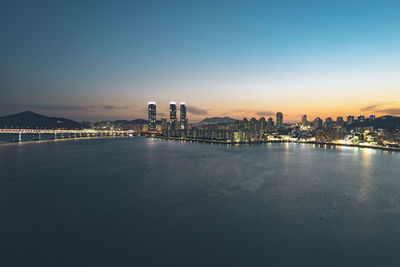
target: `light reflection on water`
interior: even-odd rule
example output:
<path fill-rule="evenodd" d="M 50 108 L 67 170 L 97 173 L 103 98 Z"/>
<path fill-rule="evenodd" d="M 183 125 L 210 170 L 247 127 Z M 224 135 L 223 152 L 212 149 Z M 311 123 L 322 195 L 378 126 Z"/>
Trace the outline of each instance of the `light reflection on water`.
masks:
<path fill-rule="evenodd" d="M 400 154 L 364 148 L 287 143 L 283 144 L 272 143 L 253 145 L 222 145 L 171 141 L 134 137 L 135 138 L 71 140 L 67 142 L 51 142 L 4 145 L 0 150 L 0 208 L 3 218 L 0 222 L 0 232 L 3 256 L 1 260 L 9 260 L 29 267 L 44 260 L 51 266 L 59 266 L 59 259 L 63 259 L 64 266 L 73 266 L 77 259 L 70 255 L 79 255 L 79 261 L 98 266 L 193 266 L 193 258 L 202 262 L 199 266 L 316 266 L 343 266 L 344 261 L 350 266 L 395 266 L 400 250 L 400 206 L 400 182 L 398 168 Z"/>

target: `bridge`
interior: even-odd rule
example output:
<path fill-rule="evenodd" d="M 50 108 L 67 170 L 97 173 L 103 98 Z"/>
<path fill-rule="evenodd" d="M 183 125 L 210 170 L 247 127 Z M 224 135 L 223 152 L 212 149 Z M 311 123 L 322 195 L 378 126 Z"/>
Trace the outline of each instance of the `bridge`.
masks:
<path fill-rule="evenodd" d="M 0 134 L 12 134 L 12 141 L 20 142 L 23 141 L 23 137 L 26 135 L 33 135 L 33 140 L 41 140 L 44 135 L 49 137 L 45 139 L 58 139 L 75 138 L 90 137 L 113 136 L 131 136 L 135 134 L 135 131 L 131 130 L 94 130 L 90 129 L 84 130 L 71 130 L 49 129 L 0 129 Z"/>

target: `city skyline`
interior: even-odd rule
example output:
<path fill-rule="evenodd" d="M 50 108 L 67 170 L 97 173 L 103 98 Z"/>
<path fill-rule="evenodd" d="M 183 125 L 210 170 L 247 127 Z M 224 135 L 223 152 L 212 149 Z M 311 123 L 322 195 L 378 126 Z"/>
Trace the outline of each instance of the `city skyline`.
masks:
<path fill-rule="evenodd" d="M 81 121 L 90 121 L 146 118 L 147 111 L 143 104 L 151 99 L 162 104 L 172 101 L 189 103 L 187 113 L 194 120 L 217 116 L 230 116 L 234 118 L 267 117 L 279 111 L 283 113 L 286 121 L 296 121 L 304 113 L 310 117 L 333 118 L 350 114 L 400 115 L 400 53 L 398 48 L 400 44 L 400 3 L 393 1 L 338 1 L 332 2 L 310 1 L 301 3 L 297 1 L 263 2 L 226 1 L 197 3 L 184 1 L 122 2 L 118 5 L 110 2 L 89 2 L 59 1 L 21 2 L 7 1 L 2 5 L 1 17 L 2 41 L 0 45 L 1 60 L 0 85 L 2 96 L 0 103 L 0 116 L 30 110 L 52 116 L 62 116 Z M 159 107 L 158 113 L 168 117 L 169 111 L 167 105 Z"/>
<path fill-rule="evenodd" d="M 336 117 L 308 116 L 307 114 L 303 114 L 296 120 L 286 120 L 286 115 L 279 111 L 275 113 L 261 114 L 257 117 L 255 116 L 251 117 L 235 118 L 229 116 L 225 116 L 239 121 L 243 119 L 264 119 L 266 120 L 275 118 L 278 128 L 282 127 L 284 123 L 300 123 L 303 125 L 311 122 L 316 120 L 327 121 L 348 122 L 352 122 L 356 120 L 361 121 L 368 118 L 371 119 L 375 119 L 377 118 L 376 114 L 348 114 L 344 116 L 340 115 Z M 148 115 L 147 119 L 149 124 L 149 130 L 154 132 L 156 121 L 162 122 L 162 119 L 169 119 L 169 123 L 174 125 L 170 127 L 182 130 L 186 130 L 188 119 L 186 115 L 187 111 L 187 106 L 185 102 L 180 102 L 179 117 L 179 122 L 178 119 L 178 115 L 176 102 L 174 101 L 169 102 L 169 113 L 168 117 L 165 113 L 158 114 L 156 111 L 157 102 L 153 101 L 149 101 L 147 105 Z M 193 122 L 197 122 L 200 120 L 194 120 Z"/>

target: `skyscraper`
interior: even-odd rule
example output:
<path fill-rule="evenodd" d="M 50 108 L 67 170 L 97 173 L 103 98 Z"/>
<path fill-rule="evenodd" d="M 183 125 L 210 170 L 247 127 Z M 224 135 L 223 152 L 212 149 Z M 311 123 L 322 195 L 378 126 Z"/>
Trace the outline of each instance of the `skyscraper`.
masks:
<path fill-rule="evenodd" d="M 304 114 L 302 117 L 302 126 L 306 126 L 307 124 L 307 115 Z"/>
<path fill-rule="evenodd" d="M 152 102 L 148 102 L 148 130 L 151 131 L 156 131 L 156 102 L 150 101 Z"/>
<path fill-rule="evenodd" d="M 322 128 L 322 124 L 323 124 L 322 120 L 318 117 L 316 118 L 315 119 L 313 123 L 313 127 L 316 129 L 318 129 Z"/>
<path fill-rule="evenodd" d="M 170 129 L 171 131 L 175 131 L 176 129 L 176 118 L 177 120 L 176 113 L 176 103 L 174 102 L 170 102 Z"/>
<path fill-rule="evenodd" d="M 161 120 L 161 130 L 163 134 L 166 134 L 168 130 L 167 118 L 165 117 L 164 116 Z"/>
<path fill-rule="evenodd" d="M 331 117 L 327 117 L 325 121 L 325 125 L 327 129 L 329 129 L 333 127 L 333 121 Z"/>
<path fill-rule="evenodd" d="M 336 125 L 343 126 L 344 125 L 344 121 L 342 116 L 338 116 L 340 117 L 337 117 L 336 123 L 338 124 Z"/>
<path fill-rule="evenodd" d="M 184 102 L 181 102 L 180 105 L 180 129 L 182 130 L 186 130 L 187 126 L 186 125 L 186 107 Z"/>
<path fill-rule="evenodd" d="M 354 116 L 348 115 L 347 118 L 347 124 L 349 125 L 353 123 L 354 121 Z"/>
<path fill-rule="evenodd" d="M 280 112 L 279 111 L 276 115 L 276 125 L 277 129 L 283 128 L 283 114 Z"/>
<path fill-rule="evenodd" d="M 272 131 L 274 128 L 274 122 L 272 117 L 271 117 L 268 119 L 267 126 L 268 131 Z"/>

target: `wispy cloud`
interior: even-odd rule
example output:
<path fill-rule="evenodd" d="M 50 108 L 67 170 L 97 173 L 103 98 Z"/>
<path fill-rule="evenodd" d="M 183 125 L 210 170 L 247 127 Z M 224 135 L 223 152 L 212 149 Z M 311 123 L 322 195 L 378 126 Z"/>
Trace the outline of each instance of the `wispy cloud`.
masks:
<path fill-rule="evenodd" d="M 105 105 L 101 107 L 106 110 L 116 110 L 127 109 L 130 107 L 126 106 L 119 106 L 109 105 Z"/>
<path fill-rule="evenodd" d="M 363 112 L 371 111 L 375 111 L 376 113 L 376 110 L 381 109 L 382 109 L 382 107 L 396 103 L 397 102 L 379 102 L 377 103 L 376 103 L 360 108 L 360 111 L 365 111 Z"/>
<path fill-rule="evenodd" d="M 381 113 L 385 113 L 389 115 L 399 116 L 400 114 L 400 108 L 387 108 L 389 109 L 376 110 L 375 112 Z"/>
<path fill-rule="evenodd" d="M 400 115 L 400 108 L 396 107 L 399 106 L 397 102 L 380 102 L 382 103 L 377 103 L 367 106 L 360 108 L 360 111 L 375 113 L 378 113 L 390 115 L 396 115 L 394 116 Z M 393 104 L 396 104 L 394 108 L 393 105 Z"/>
<path fill-rule="evenodd" d="M 59 105 L 51 104 L 53 105 L 43 104 L 18 104 L 20 103 L 10 104 L 8 102 L 7 106 L 21 109 L 21 111 L 26 110 L 31 110 L 52 111 L 80 111 L 89 112 L 101 110 L 107 110 L 105 111 L 114 110 L 118 110 L 127 109 L 130 107 L 128 106 L 104 105 Z"/>
<path fill-rule="evenodd" d="M 369 111 L 373 110 L 382 105 L 383 104 L 377 104 L 373 105 L 367 106 L 360 108 L 361 111 Z"/>
<path fill-rule="evenodd" d="M 206 109 L 199 108 L 194 106 L 188 106 L 187 108 L 187 112 L 194 115 L 204 115 L 208 114 L 208 110 Z"/>
<path fill-rule="evenodd" d="M 256 112 L 256 115 L 263 117 L 271 116 L 275 115 L 275 113 L 270 111 L 258 111 L 260 112 Z"/>

